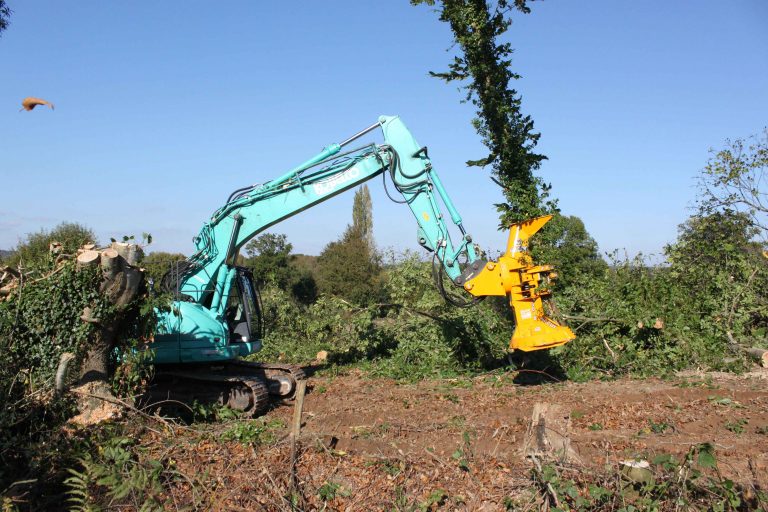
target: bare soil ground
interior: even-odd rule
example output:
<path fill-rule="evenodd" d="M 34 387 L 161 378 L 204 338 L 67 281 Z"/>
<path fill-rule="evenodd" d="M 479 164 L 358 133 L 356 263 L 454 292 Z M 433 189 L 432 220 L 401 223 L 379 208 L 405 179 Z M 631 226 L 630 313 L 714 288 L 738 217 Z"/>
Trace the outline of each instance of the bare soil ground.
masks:
<path fill-rule="evenodd" d="M 357 510 L 503 510 L 513 502 L 519 507 L 534 509 L 538 492 L 531 480 L 531 461 L 525 458 L 523 448 L 534 403 L 557 404 L 570 413 L 571 429 L 569 435 L 577 459 L 567 464 L 582 476 L 616 468 L 620 461 L 637 457 L 648 460 L 664 452 L 683 457 L 693 446 L 707 442 L 714 445 L 721 475 L 747 487 L 768 490 L 768 371 L 757 371 L 744 375 L 688 373 L 671 380 L 654 379 L 556 383 L 524 386 L 513 383 L 514 373 L 406 384 L 384 379 L 370 379 L 359 373 L 336 377 L 311 377 L 305 403 L 300 455 L 296 470 L 297 480 L 293 499 L 300 509 Z M 258 446 L 236 441 L 222 442 L 222 427 L 177 429 L 173 436 L 144 429 L 141 439 L 155 457 L 165 457 L 183 476 L 170 490 L 176 503 L 214 510 L 290 510 L 291 476 L 287 435 L 294 407 L 281 405 L 268 413 L 265 421 L 276 425 L 277 441 Z"/>

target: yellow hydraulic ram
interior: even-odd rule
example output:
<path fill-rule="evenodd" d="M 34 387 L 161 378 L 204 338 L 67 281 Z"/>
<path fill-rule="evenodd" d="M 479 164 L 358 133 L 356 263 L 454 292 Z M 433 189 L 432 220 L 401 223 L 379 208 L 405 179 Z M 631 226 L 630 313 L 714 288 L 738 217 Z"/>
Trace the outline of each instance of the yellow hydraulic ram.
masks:
<path fill-rule="evenodd" d="M 516 318 L 516 327 L 509 345 L 510 350 L 530 351 L 551 348 L 564 344 L 576 338 L 574 333 L 567 327 L 546 315 L 543 308 L 543 301 L 551 292 L 539 288 L 543 278 L 554 278 L 553 267 L 549 265 L 535 265 L 528 251 L 528 239 L 541 229 L 553 216 L 547 215 L 512 225 L 506 251 L 496 262 L 487 262 L 482 270 L 464 283 L 465 290 L 474 296 L 507 295 Z"/>

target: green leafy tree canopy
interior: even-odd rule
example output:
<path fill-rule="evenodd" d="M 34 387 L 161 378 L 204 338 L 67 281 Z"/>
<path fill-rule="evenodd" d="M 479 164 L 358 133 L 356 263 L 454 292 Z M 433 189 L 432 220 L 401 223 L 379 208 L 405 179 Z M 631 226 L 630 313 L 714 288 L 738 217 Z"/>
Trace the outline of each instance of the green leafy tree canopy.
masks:
<path fill-rule="evenodd" d="M 346 230 L 341 239 L 326 246 L 317 260 L 317 284 L 320 292 L 342 297 L 356 304 L 366 304 L 374 302 L 381 296 L 380 276 L 381 268 L 372 235 L 372 206 L 369 190 L 365 185 L 355 192 L 353 204 L 353 222 Z"/>
<path fill-rule="evenodd" d="M 97 243 L 96 236 L 91 229 L 81 224 L 72 222 L 63 222 L 49 231 L 42 229 L 35 233 L 26 234 L 26 239 L 20 242 L 13 254 L 8 259 L 8 264 L 14 266 L 23 265 L 29 267 L 47 263 L 50 259 L 50 243 L 55 242 L 62 244 L 62 253 L 67 254 L 75 254 L 78 248 L 87 243 Z"/>
<path fill-rule="evenodd" d="M 290 257 L 293 246 L 289 243 L 285 234 L 265 233 L 251 240 L 245 247 L 245 251 L 248 256 L 246 264 L 253 272 L 256 282 L 261 286 L 269 283 L 274 284 L 281 288 L 285 288 L 291 280 Z"/>
<path fill-rule="evenodd" d="M 738 139 L 734 141 L 727 141 L 725 148 L 719 151 L 712 151 L 712 156 L 703 171 L 700 180 L 703 196 L 700 206 L 708 212 L 726 209 L 744 213 L 758 229 L 758 233 L 764 240 L 768 240 L 768 194 L 765 181 L 768 170 L 768 127 L 759 135 L 755 135 L 748 139 Z"/>

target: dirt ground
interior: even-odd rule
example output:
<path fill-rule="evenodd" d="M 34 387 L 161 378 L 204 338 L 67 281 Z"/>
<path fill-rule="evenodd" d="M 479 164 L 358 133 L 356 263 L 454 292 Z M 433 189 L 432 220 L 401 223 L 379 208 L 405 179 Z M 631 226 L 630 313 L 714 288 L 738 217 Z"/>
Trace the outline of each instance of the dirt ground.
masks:
<path fill-rule="evenodd" d="M 384 379 L 371 379 L 357 372 L 339 377 L 311 377 L 305 403 L 300 451 L 293 488 L 287 434 L 293 412 L 292 404 L 276 407 L 264 419 L 276 427 L 277 441 L 260 446 L 234 441 L 222 442 L 220 433 L 190 429 L 178 430 L 172 438 L 149 430 L 142 435 L 154 453 L 170 458 L 183 476 L 172 490 L 174 502 L 217 510 L 290 510 L 290 495 L 301 509 L 356 510 L 472 510 L 537 509 L 531 476 L 532 464 L 523 454 L 534 403 L 557 404 L 570 415 L 569 437 L 574 456 L 560 467 L 577 468 L 581 476 L 617 467 L 621 461 L 636 458 L 649 460 L 661 453 L 683 457 L 694 446 L 704 442 L 714 445 L 721 476 L 753 488 L 768 490 L 768 370 L 741 375 L 689 373 L 670 380 L 649 379 L 519 385 L 514 382 L 515 373 L 491 374 L 478 377 L 404 384 Z"/>

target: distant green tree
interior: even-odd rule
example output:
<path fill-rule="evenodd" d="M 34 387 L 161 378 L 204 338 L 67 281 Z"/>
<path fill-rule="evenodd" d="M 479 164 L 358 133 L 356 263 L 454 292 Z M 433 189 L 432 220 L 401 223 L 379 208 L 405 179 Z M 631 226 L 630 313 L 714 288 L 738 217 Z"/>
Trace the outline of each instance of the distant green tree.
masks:
<path fill-rule="evenodd" d="M 541 135 L 534 132 L 534 123 L 530 116 L 523 113 L 521 95 L 509 85 L 521 76 L 511 70 L 511 57 L 513 50 L 510 43 L 499 41 L 512 24 L 510 12 L 530 13 L 527 0 L 499 0 L 491 7 L 486 0 L 411 0 L 412 4 L 438 5 L 440 20 L 449 24 L 460 53 L 449 66 L 449 71 L 429 74 L 445 81 L 462 83 L 467 99 L 477 108 L 473 124 L 489 151 L 489 155 L 466 163 L 470 166 L 491 166 L 494 179 L 502 188 L 506 202 L 496 205 L 500 215 L 501 227 L 505 228 L 511 223 L 556 210 L 556 203 L 547 199 L 551 187 L 534 174 L 546 157 L 533 151 Z"/>
<path fill-rule="evenodd" d="M 380 280 L 381 268 L 377 260 L 371 256 L 369 245 L 365 240 L 349 231 L 338 241 L 332 242 L 325 247 L 318 258 L 317 284 L 320 292 L 341 297 L 353 303 L 362 305 L 376 302 L 381 296 L 381 285 Z"/>
<path fill-rule="evenodd" d="M 48 263 L 51 259 L 49 248 L 52 242 L 62 243 L 62 254 L 75 254 L 78 248 L 87 243 L 97 243 L 96 236 L 91 229 L 78 223 L 63 222 L 49 231 L 42 229 L 35 233 L 27 234 L 25 240 L 20 242 L 13 253 L 8 259 L 8 265 L 17 266 L 21 264 L 28 267 Z"/>
<path fill-rule="evenodd" d="M 319 292 L 342 297 L 356 304 L 369 304 L 381 298 L 381 285 L 380 281 L 381 267 L 372 236 L 372 205 L 368 188 L 364 186 L 356 191 L 353 203 L 353 223 L 349 225 L 340 240 L 327 245 L 317 259 L 317 283 Z"/>
<path fill-rule="evenodd" d="M 353 203 L 353 209 L 352 216 L 353 220 L 351 228 L 355 234 L 367 242 L 372 249 L 374 247 L 373 234 L 372 205 L 371 197 L 368 187 L 364 183 L 355 193 Z"/>
<path fill-rule="evenodd" d="M 0 250 L 0 264 L 5 264 L 6 260 L 7 262 L 13 254 L 13 251 L 7 250 Z"/>
<path fill-rule="evenodd" d="M 597 243 L 587 231 L 582 220 L 574 216 L 564 216 L 558 214 L 548 223 L 543 231 L 533 238 L 531 247 L 534 260 L 554 265 L 559 276 L 557 282 L 560 288 L 564 288 L 570 285 L 580 276 L 600 277 L 608 265 L 600 256 Z"/>
<path fill-rule="evenodd" d="M 317 287 L 311 265 L 307 266 L 302 264 L 308 261 L 306 257 L 301 258 L 297 264 L 295 255 L 291 254 L 293 247 L 288 241 L 286 234 L 278 234 L 266 233 L 249 242 L 245 247 L 245 251 L 248 256 L 244 261 L 244 265 L 252 270 L 256 282 L 259 287 L 274 286 L 292 293 L 293 297 L 303 304 L 310 304 L 317 298 Z"/>
<path fill-rule="evenodd" d="M 248 257 L 245 263 L 253 272 L 254 278 L 259 285 L 273 284 L 283 289 L 287 288 L 291 280 L 292 271 L 289 265 L 293 246 L 289 243 L 285 234 L 265 233 L 251 240 L 245 247 L 245 251 Z"/>
<path fill-rule="evenodd" d="M 6 30 L 10 22 L 10 16 L 12 12 L 4 0 L 0 0 L 0 35 L 2 35 L 2 32 Z"/>
<path fill-rule="evenodd" d="M 157 287 L 160 283 L 162 278 L 171 268 L 174 263 L 186 260 L 186 256 L 180 253 L 172 253 L 156 251 L 144 257 L 141 264 L 144 269 L 147 280 L 151 278 Z"/>
<path fill-rule="evenodd" d="M 686 301 L 690 304 L 695 304 L 695 311 L 701 317 L 709 317 L 713 325 L 727 335 L 741 338 L 751 336 L 752 330 L 765 325 L 768 314 L 768 261 L 763 257 L 760 245 L 752 241 L 759 230 L 754 224 L 749 214 L 726 209 L 711 213 L 699 213 L 681 225 L 677 241 L 664 249 L 675 281 L 684 291 Z"/>

